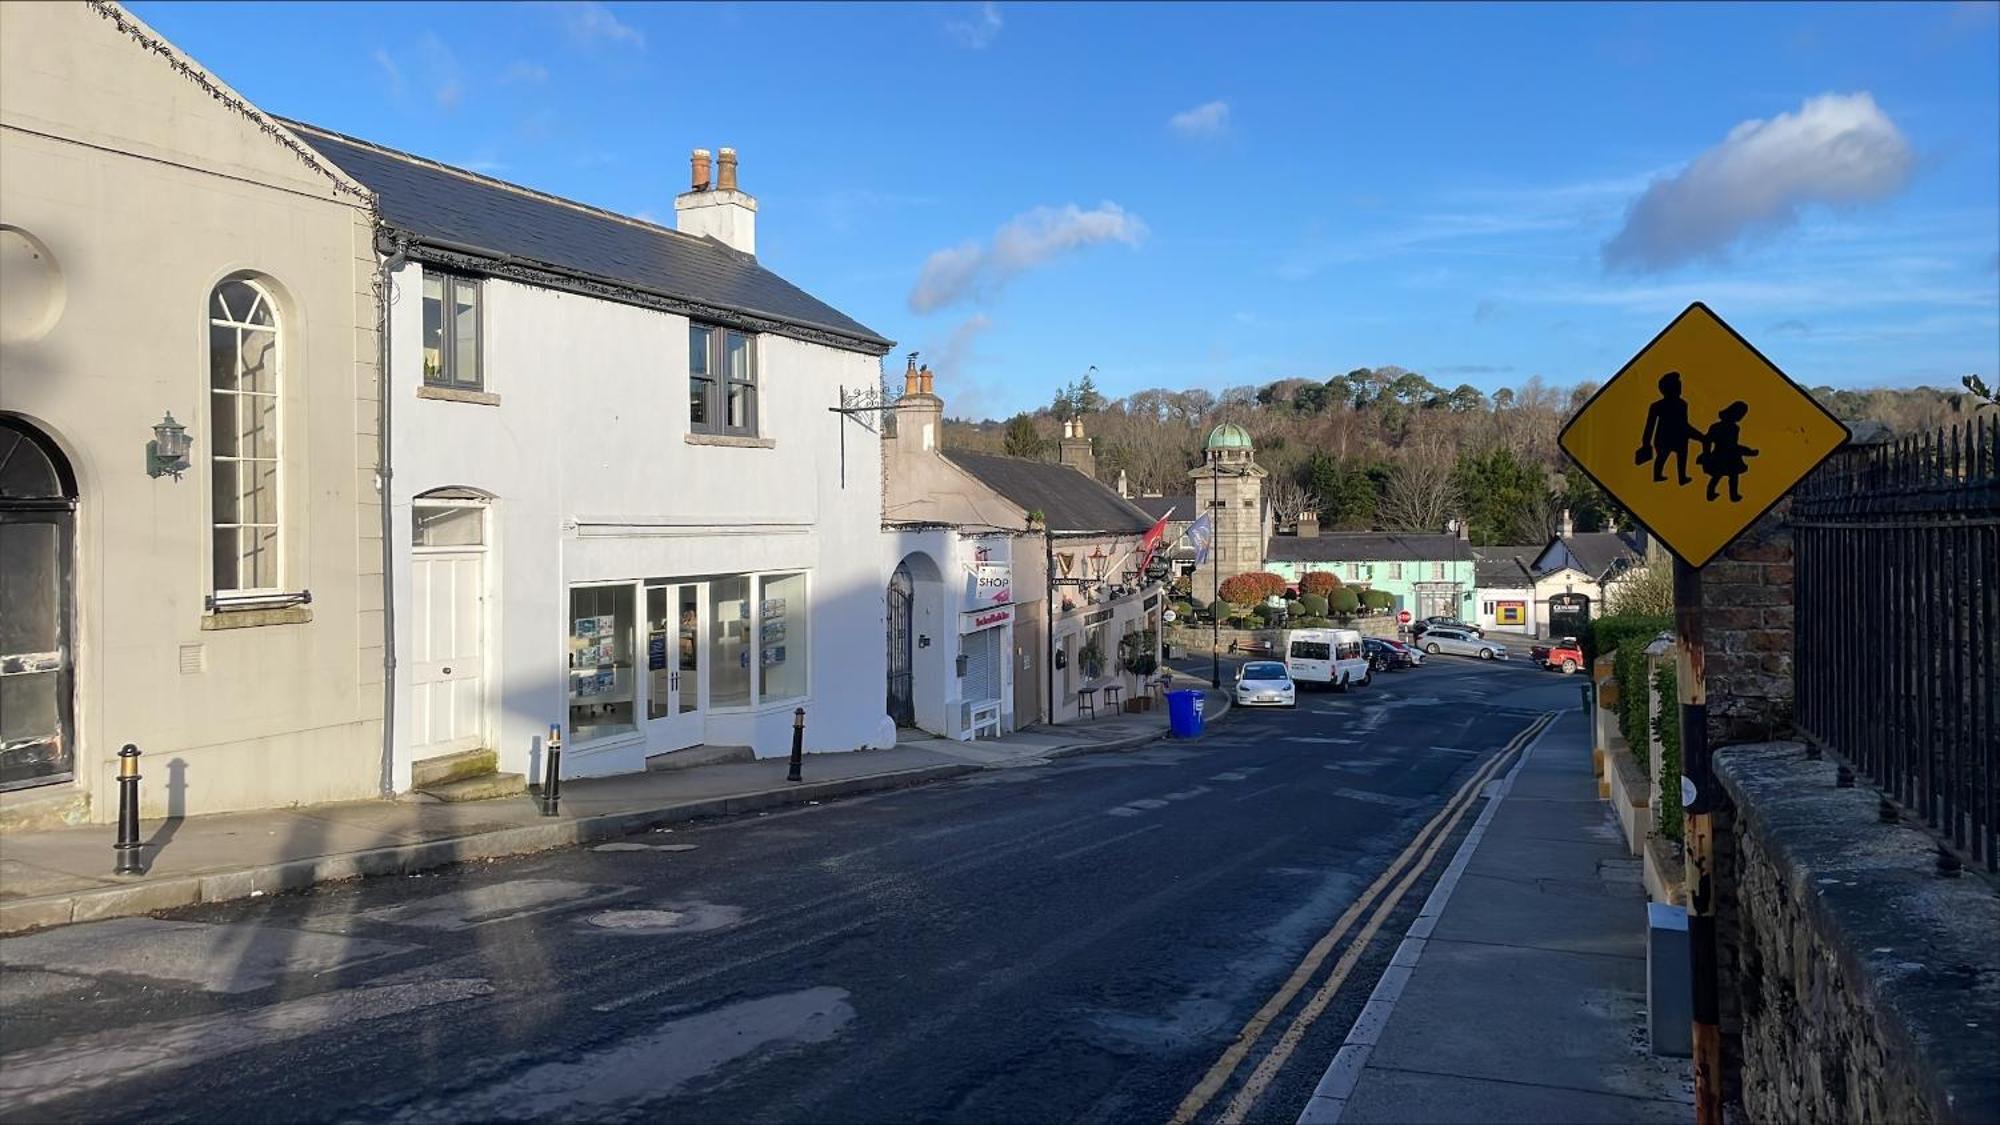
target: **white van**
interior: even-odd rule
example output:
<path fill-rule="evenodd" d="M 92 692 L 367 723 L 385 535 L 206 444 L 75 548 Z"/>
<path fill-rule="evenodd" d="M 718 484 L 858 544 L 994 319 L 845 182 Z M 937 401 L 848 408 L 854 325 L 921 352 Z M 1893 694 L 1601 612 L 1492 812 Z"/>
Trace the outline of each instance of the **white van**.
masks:
<path fill-rule="evenodd" d="M 1372 682 L 1372 670 L 1363 650 L 1363 637 L 1358 631 L 1343 629 L 1303 629 L 1287 631 L 1284 635 L 1284 663 L 1294 682 L 1300 684 L 1329 684 L 1344 691 L 1348 685 L 1365 686 Z"/>

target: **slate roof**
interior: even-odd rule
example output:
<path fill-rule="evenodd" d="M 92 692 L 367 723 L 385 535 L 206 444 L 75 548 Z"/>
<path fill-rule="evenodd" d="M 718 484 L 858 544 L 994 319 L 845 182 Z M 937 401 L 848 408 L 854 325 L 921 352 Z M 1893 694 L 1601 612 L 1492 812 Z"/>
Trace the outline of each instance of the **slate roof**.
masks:
<path fill-rule="evenodd" d="M 1272 536 L 1267 543 L 1266 559 L 1277 562 L 1419 561 L 1459 560 L 1471 558 L 1469 545 L 1455 536 L 1446 534 L 1374 532 L 1334 532 L 1311 536 Z"/>
<path fill-rule="evenodd" d="M 1194 496 L 1142 496 L 1131 498 L 1130 502 L 1155 520 L 1170 517 L 1176 523 L 1193 521 L 1200 514 Z"/>
<path fill-rule="evenodd" d="M 1592 532 L 1554 538 L 1541 554 L 1548 557 L 1556 546 L 1564 548 L 1582 571 L 1600 579 L 1606 576 L 1614 567 L 1640 565 L 1644 560 L 1643 551 L 1637 541 L 1619 532 Z M 1552 563 L 1561 559 L 1559 554 L 1550 559 Z"/>
<path fill-rule="evenodd" d="M 1116 491 L 1070 466 L 1003 455 L 946 449 L 941 451 L 948 460 L 1011 502 L 1030 512 L 1040 510 L 1051 533 L 1101 532 L 1129 533 L 1149 531 L 1157 519 L 1118 495 Z"/>
<path fill-rule="evenodd" d="M 575 273 L 617 289 L 748 316 L 832 346 L 879 355 L 890 350 L 892 342 L 761 266 L 756 259 L 712 239 L 694 236 L 445 165 L 300 122 L 280 119 L 312 148 L 377 195 L 383 222 L 420 240 L 443 243 L 479 258 Z"/>
<path fill-rule="evenodd" d="M 1526 588 L 1533 583 L 1532 565 L 1542 552 L 1542 544 L 1475 546 L 1471 548 L 1474 560 L 1475 584 L 1483 588 Z"/>

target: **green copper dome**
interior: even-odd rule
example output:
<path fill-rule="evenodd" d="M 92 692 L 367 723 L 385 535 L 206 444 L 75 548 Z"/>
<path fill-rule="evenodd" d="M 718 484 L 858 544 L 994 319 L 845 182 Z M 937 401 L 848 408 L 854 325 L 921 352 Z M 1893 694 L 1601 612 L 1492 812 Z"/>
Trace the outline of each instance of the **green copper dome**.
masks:
<path fill-rule="evenodd" d="M 1205 444 L 1206 450 L 1233 449 L 1251 449 L 1255 447 L 1247 430 L 1237 424 L 1225 422 L 1216 426 L 1209 435 Z"/>

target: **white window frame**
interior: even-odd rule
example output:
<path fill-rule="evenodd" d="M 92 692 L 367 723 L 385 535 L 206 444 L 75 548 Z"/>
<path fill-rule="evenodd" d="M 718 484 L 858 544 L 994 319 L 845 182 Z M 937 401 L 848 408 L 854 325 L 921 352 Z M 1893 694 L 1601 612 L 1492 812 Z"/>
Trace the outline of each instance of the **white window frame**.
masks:
<path fill-rule="evenodd" d="M 482 280 L 426 267 L 422 277 L 422 301 L 429 301 L 428 289 L 431 280 L 442 283 L 440 334 L 440 367 L 435 377 L 428 369 L 422 372 L 422 385 L 435 388 L 478 392 L 487 390 L 484 378 L 484 320 L 486 304 Z M 472 381 L 459 379 L 458 335 L 456 328 L 457 307 L 456 292 L 461 285 L 474 293 L 472 317 L 474 348 Z M 423 361 L 423 342 L 419 340 L 419 363 Z"/>
<path fill-rule="evenodd" d="M 252 276 L 235 275 L 218 280 L 205 296 L 203 309 L 207 332 L 204 396 L 210 436 L 209 470 L 210 488 L 206 503 L 208 578 L 211 605 L 220 608 L 231 602 L 266 602 L 285 595 L 287 570 L 287 520 L 284 424 L 288 412 L 284 403 L 286 354 L 285 326 L 281 308 L 271 288 Z M 216 388 L 214 380 L 213 329 L 219 327 L 235 329 L 239 360 L 245 331 L 268 331 L 273 335 L 272 391 L 263 392 Z M 224 524 L 217 519 L 213 499 L 214 477 L 220 464 L 227 462 L 234 472 L 244 462 L 272 464 L 273 523 L 240 523 L 242 494 L 239 474 L 237 492 L 239 522 Z M 270 438 L 273 454 L 268 459 L 216 454 L 214 436 L 219 430 L 215 399 L 228 395 L 234 408 L 243 396 L 272 399 L 273 408 Z M 245 528 L 272 528 L 273 584 L 268 586 L 232 586 L 225 589 L 216 584 L 215 533 L 226 528 L 237 532 L 237 582 L 242 582 L 241 532 Z M 258 294 L 244 320 L 218 318 L 210 310 L 218 291 L 231 284 L 243 284 Z M 257 324 L 253 318 L 259 309 L 269 310 L 270 324 Z"/>

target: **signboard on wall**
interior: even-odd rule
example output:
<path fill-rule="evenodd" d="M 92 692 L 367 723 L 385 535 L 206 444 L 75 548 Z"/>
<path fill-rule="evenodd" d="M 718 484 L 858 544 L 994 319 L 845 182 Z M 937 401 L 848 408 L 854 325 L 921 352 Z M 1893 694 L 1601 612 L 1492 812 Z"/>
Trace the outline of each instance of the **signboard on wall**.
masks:
<path fill-rule="evenodd" d="M 1495 620 L 1498 625 L 1526 625 L 1526 602 L 1522 600 L 1498 600 L 1495 604 Z"/>
<path fill-rule="evenodd" d="M 975 632 L 1011 623 L 1014 618 L 1013 606 L 1004 606 L 994 609 L 960 613 L 959 633 L 963 634 Z"/>
<path fill-rule="evenodd" d="M 1008 563 L 980 562 L 974 568 L 974 604 L 981 607 L 1008 605 L 1011 601 L 1011 568 Z"/>

